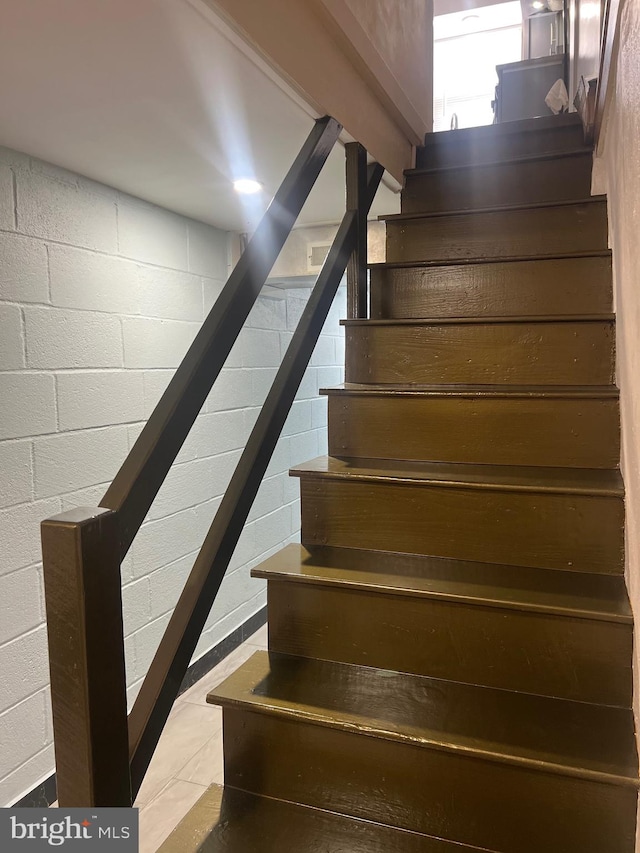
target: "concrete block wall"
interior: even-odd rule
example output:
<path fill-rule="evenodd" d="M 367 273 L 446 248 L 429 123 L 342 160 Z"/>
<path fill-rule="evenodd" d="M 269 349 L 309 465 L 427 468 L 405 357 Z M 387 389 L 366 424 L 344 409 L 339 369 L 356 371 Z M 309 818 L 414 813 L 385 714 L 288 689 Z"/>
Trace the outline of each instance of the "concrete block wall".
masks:
<path fill-rule="evenodd" d="M 71 507 L 97 505 L 226 280 L 228 234 L 15 152 L 0 150 L 0 806 L 11 805 L 54 770 L 39 530 L 40 520 Z M 259 299 L 242 334 L 122 567 L 128 697 L 133 700 L 308 296 L 306 291 L 267 287 Z M 342 381 L 343 339 L 337 320 L 345 314 L 343 293 L 329 318 L 195 655 L 199 657 L 266 604 L 264 582 L 249 578 L 250 567 L 299 535 L 298 484 L 287 476 L 288 467 L 326 451 L 326 401 L 318 396 L 318 388 Z"/>

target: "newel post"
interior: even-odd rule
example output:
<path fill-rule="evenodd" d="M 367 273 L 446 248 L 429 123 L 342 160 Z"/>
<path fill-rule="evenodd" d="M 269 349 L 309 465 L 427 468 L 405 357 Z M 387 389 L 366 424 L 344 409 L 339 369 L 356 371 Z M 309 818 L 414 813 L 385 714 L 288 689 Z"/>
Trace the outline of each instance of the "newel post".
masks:
<path fill-rule="evenodd" d="M 347 211 L 357 210 L 357 244 L 347 266 L 347 318 L 352 319 L 365 319 L 368 313 L 367 296 L 367 217 L 369 206 L 366 202 L 367 192 L 367 164 L 366 150 L 357 142 L 346 144 L 346 205 Z"/>
<path fill-rule="evenodd" d="M 121 586 L 117 513 L 103 508 L 81 508 L 52 517 L 41 525 L 58 795 L 60 806 L 131 806 Z"/>

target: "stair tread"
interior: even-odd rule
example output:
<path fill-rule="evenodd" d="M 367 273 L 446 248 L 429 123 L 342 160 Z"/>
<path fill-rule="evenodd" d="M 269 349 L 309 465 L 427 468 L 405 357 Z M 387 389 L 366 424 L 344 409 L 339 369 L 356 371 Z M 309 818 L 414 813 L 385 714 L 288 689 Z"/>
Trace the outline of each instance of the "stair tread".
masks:
<path fill-rule="evenodd" d="M 513 134 L 520 134 L 548 129 L 555 130 L 581 126 L 582 122 L 577 112 L 573 112 L 501 122 L 489 125 L 443 131 L 435 131 L 425 134 L 424 147 L 428 147 L 432 145 L 447 146 L 452 143 L 472 139 L 498 137 Z M 591 149 L 590 145 L 585 147 Z"/>
<path fill-rule="evenodd" d="M 319 393 L 326 396 L 333 395 L 353 396 L 358 395 L 374 396 L 449 397 L 481 398 L 490 397 L 519 398 L 590 399 L 609 398 L 618 399 L 619 391 L 615 385 L 595 386 L 554 386 L 514 385 L 510 386 L 498 385 L 427 385 L 394 383 L 390 384 L 378 383 L 344 383 L 340 385 L 320 389 Z"/>
<path fill-rule="evenodd" d="M 380 215 L 377 220 L 387 222 L 398 222 L 445 217 L 462 216 L 472 216 L 497 212 L 505 212 L 523 210 L 528 210 L 597 204 L 606 204 L 606 195 L 599 195 L 571 199 L 536 202 L 520 202 L 512 204 L 494 205 L 486 207 L 469 209 L 465 208 L 426 212 L 425 211 Z"/>
<path fill-rule="evenodd" d="M 396 853 L 489 853 L 483 849 L 435 838 L 414 832 L 301 804 L 259 796 L 229 787 L 212 785 L 201 797 L 159 849 L 158 853 L 280 853 L 294 849 L 296 853 L 388 853 L 392 850 Z"/>
<path fill-rule="evenodd" d="M 596 314 L 576 315 L 565 314 L 561 315 L 524 315 L 477 316 L 409 318 L 376 319 L 364 318 L 341 319 L 340 324 L 345 327 L 372 326 L 407 326 L 476 325 L 543 324 L 556 323 L 560 324 L 581 322 L 615 322 L 615 314 L 610 312 Z"/>
<path fill-rule="evenodd" d="M 252 576 L 272 580 L 276 579 L 356 589 L 367 589 L 387 594 L 406 595 L 573 617 L 632 624 L 632 614 L 623 576 L 509 566 L 444 558 L 322 546 L 309 549 L 299 544 L 290 544 L 252 570 Z"/>
<path fill-rule="evenodd" d="M 448 259 L 393 261 L 378 262 L 367 264 L 370 270 L 399 268 L 403 269 L 485 264 L 516 264 L 520 262 L 531 262 L 532 257 L 528 255 L 503 257 L 497 256 L 484 255 L 477 257 L 455 257 Z M 603 257 L 611 257 L 611 249 L 601 249 L 599 250 L 544 254 L 537 255 L 535 259 L 546 260 L 556 260 L 578 258 Z"/>
<path fill-rule="evenodd" d="M 353 459 L 322 456 L 292 468 L 289 473 L 293 476 L 308 476 L 379 481 L 405 482 L 409 483 L 424 482 L 430 485 L 532 492 L 607 496 L 621 498 L 624 493 L 621 475 L 617 469 L 579 469 L 500 465 L 482 465 L 463 463 L 435 462 L 408 462 L 392 460 L 357 458 Z"/>
<path fill-rule="evenodd" d="M 631 710 L 549 698 L 354 665 L 259 651 L 206 697 L 209 703 L 299 720 L 371 736 L 484 759 L 515 764 L 538 770 L 628 786 L 638 785 L 633 715 Z"/>
<path fill-rule="evenodd" d="M 408 177 L 426 175 L 444 172 L 457 172 L 461 170 L 472 170 L 512 165 L 523 163 L 543 161 L 554 159 L 570 158 L 592 156 L 592 152 L 589 148 L 583 147 L 554 152 L 540 152 L 529 154 L 506 157 L 502 159 L 477 163 L 472 162 L 456 165 L 449 165 L 425 167 L 419 167 L 405 170 L 404 175 Z"/>

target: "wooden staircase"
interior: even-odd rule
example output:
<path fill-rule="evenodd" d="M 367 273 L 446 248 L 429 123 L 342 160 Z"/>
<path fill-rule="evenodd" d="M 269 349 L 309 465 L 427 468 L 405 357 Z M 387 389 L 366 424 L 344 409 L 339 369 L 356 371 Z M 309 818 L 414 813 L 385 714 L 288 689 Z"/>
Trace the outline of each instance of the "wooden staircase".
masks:
<path fill-rule="evenodd" d="M 624 487 L 619 473 L 619 417 L 614 375 L 614 330 L 605 200 L 590 197 L 590 152 L 582 145 L 581 124 L 567 117 L 432 135 L 418 155 L 418 169 L 408 173 L 401 214 L 387 218 L 388 261 L 371 269 L 371 320 L 346 320 L 346 385 L 328 390 L 330 455 L 297 467 L 302 499 L 302 545 L 291 545 L 252 572 L 268 581 L 269 652 L 259 652 L 208 697 L 224 709 L 225 789 L 212 787 L 162 847 L 164 853 L 196 850 L 208 853 L 466 853 L 633 853 L 638 775 L 632 710 L 632 619 L 623 576 Z"/>

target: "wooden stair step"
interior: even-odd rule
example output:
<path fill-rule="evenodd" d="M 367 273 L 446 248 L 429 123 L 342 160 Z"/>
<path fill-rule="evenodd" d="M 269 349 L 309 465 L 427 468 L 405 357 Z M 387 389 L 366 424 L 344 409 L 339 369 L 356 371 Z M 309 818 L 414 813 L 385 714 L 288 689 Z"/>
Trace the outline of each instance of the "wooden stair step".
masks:
<path fill-rule="evenodd" d="M 526 203 L 535 203 L 570 200 L 590 196 L 593 153 L 584 147 L 559 153 L 509 158 L 479 165 L 473 164 L 418 169 L 406 171 L 406 184 L 402 194 L 402 212 L 407 213 L 458 210 Z"/>
<path fill-rule="evenodd" d="M 488 258 L 462 259 L 456 262 L 438 261 L 430 264 L 417 262 L 371 265 L 371 319 L 416 319 L 429 317 L 536 316 L 604 314 L 612 311 L 611 259 L 610 252 L 604 251 L 598 254 L 536 259 L 521 258 L 498 261 Z"/>
<path fill-rule="evenodd" d="M 404 483 L 408 485 L 423 482 L 433 486 L 474 489 L 505 492 L 531 492 L 541 494 L 576 495 L 623 499 L 624 488 L 620 472 L 616 470 L 553 468 L 526 466 L 475 465 L 443 462 L 411 462 L 399 460 L 356 460 L 322 456 L 289 469 L 292 476 L 365 481 Z"/>
<path fill-rule="evenodd" d="M 346 381 L 351 383 L 490 384 L 543 385 L 608 385 L 614 382 L 615 329 L 612 314 L 598 316 L 533 317 L 431 318 L 416 320 L 344 320 L 346 353 Z"/>
<path fill-rule="evenodd" d="M 269 618 L 269 649 L 282 653 L 375 667 L 535 694 L 628 708 L 631 704 L 632 686 L 631 662 L 633 637 L 629 605 L 622 577 L 597 575 L 342 548 L 290 545 L 254 569 L 252 575 L 268 580 Z"/>
<path fill-rule="evenodd" d="M 299 853 L 423 853 L 487 853 L 477 848 L 436 839 L 417 833 L 294 803 L 262 797 L 229 787 L 214 785 L 209 788 L 160 848 L 157 853 L 287 853 L 294 850 Z"/>
<path fill-rule="evenodd" d="M 623 572 L 623 485 L 618 471 L 414 462 L 321 457 L 291 470 L 292 474 L 301 478 L 302 516 L 302 542 L 306 545 L 329 545 L 421 554 L 516 565 L 618 574 Z"/>
<path fill-rule="evenodd" d="M 254 568 L 251 573 L 253 577 L 313 585 L 334 586 L 341 588 L 375 590 L 385 594 L 477 604 L 487 606 L 582 619 L 633 625 L 633 617 L 623 577 L 474 562 L 435 557 L 323 546 L 309 548 L 297 543 L 292 543 Z"/>
<path fill-rule="evenodd" d="M 247 706 L 257 712 L 299 718 L 369 736 L 412 743 L 444 751 L 486 759 L 629 787 L 639 787 L 633 711 L 530 695 L 368 667 L 362 667 L 258 650 L 252 657 L 207 696 L 207 702 L 225 707 Z"/>
<path fill-rule="evenodd" d="M 445 386 L 367 385 L 354 383 L 320 391 L 329 397 L 329 455 L 336 456 L 473 463 L 605 468 L 615 468 L 619 461 L 619 414 L 616 389 L 611 386 L 556 387 L 524 386 Z"/>
<path fill-rule="evenodd" d="M 551 116 L 504 123 L 489 126 L 426 134 L 424 145 L 417 149 L 416 166 L 422 168 L 445 166 L 476 165 L 501 159 L 540 154 L 554 154 L 582 147 L 590 151 L 591 147 L 585 146 L 582 125 L 576 113 L 559 116 Z"/>
<path fill-rule="evenodd" d="M 434 260 L 450 261 L 457 258 L 476 258 L 482 255 L 495 258 L 548 256 L 567 253 L 606 250 L 608 246 L 607 211 L 606 201 L 599 196 L 571 201 L 507 206 L 469 211 L 454 211 L 425 214 L 401 214 L 385 217 L 387 233 L 386 262 Z"/>
<path fill-rule="evenodd" d="M 541 850 L 622 853 L 633 849 L 637 784 L 632 712 L 500 691 L 365 667 L 259 652 L 207 697 L 209 702 L 222 705 L 224 715 L 226 784 L 252 793 L 297 802 L 493 850 L 527 853 Z"/>
<path fill-rule="evenodd" d="M 619 399 L 619 389 L 614 385 L 584 385 L 515 385 L 511 386 L 499 385 L 393 383 L 343 383 L 343 384 L 320 389 L 318 393 L 322 395 L 341 394 L 389 397 L 395 398 L 404 397 L 438 398 L 443 397 L 464 397 L 470 399 L 502 398 L 511 399 Z"/>

